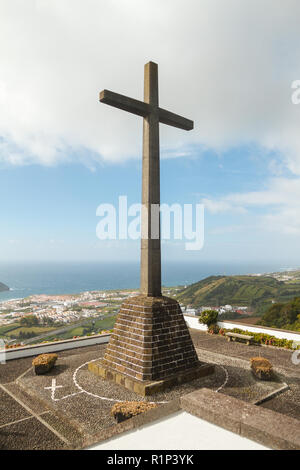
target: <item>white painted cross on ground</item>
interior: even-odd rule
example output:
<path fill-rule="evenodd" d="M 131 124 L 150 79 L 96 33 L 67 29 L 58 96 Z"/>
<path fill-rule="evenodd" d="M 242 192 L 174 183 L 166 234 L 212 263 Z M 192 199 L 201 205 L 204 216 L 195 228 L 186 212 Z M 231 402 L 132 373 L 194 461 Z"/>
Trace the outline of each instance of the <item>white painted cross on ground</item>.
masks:
<path fill-rule="evenodd" d="M 59 388 L 63 388 L 63 386 L 61 385 L 56 385 L 56 379 L 52 379 L 52 383 L 51 387 L 44 387 L 44 389 L 50 389 L 52 391 L 51 396 L 53 400 L 54 398 L 55 390 Z"/>
<path fill-rule="evenodd" d="M 49 387 L 44 387 L 44 389 L 51 390 L 51 399 L 54 401 L 58 401 L 71 397 L 75 395 L 80 394 L 85 392 L 86 391 L 82 390 L 78 392 L 72 393 L 59 398 L 55 398 L 55 393 L 56 389 L 65 387 L 61 385 L 56 385 L 56 379 L 52 379 L 52 385 Z M 76 383 L 75 384 L 76 386 Z"/>

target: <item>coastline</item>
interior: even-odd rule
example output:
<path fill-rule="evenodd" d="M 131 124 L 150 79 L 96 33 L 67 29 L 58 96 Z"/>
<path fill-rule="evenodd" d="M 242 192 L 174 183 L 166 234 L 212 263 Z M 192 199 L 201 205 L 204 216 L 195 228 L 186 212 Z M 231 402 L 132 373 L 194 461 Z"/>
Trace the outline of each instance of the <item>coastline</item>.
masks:
<path fill-rule="evenodd" d="M 0 291 L 0 305 L 4 302 L 25 299 L 34 295 L 78 295 L 84 292 L 95 291 L 109 291 L 138 289 L 139 283 L 139 263 L 79 263 L 40 263 L 11 265 L 1 264 L 0 269 L 0 279 L 5 279 L 7 284 L 11 286 L 8 291 Z M 185 263 L 169 262 L 163 264 L 162 274 L 163 280 L 163 286 L 167 287 L 191 285 L 211 276 L 269 276 L 280 277 L 285 274 L 290 275 L 294 272 L 300 271 L 298 267 L 285 267 L 281 268 L 279 264 L 271 266 L 266 264 L 261 266 L 248 263 Z"/>

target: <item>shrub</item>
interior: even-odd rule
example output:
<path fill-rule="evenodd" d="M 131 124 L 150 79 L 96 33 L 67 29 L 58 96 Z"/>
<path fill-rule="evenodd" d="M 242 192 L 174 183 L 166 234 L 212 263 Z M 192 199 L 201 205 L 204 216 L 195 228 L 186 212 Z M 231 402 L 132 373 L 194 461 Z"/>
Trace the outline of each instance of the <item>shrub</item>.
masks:
<path fill-rule="evenodd" d="M 261 357 L 254 357 L 250 359 L 251 367 L 252 371 L 257 378 L 264 380 L 268 380 L 272 378 L 273 372 L 272 365 L 268 359 Z"/>
<path fill-rule="evenodd" d="M 199 316 L 199 322 L 208 326 L 208 327 L 216 323 L 218 318 L 218 312 L 215 310 L 206 310 L 202 312 L 201 313 Z"/>
<path fill-rule="evenodd" d="M 40 355 L 34 358 L 32 362 L 33 367 L 34 366 L 35 372 L 38 376 L 39 375 L 43 374 L 49 371 L 54 367 L 55 363 L 58 358 L 58 354 L 40 354 Z"/>
<path fill-rule="evenodd" d="M 124 402 L 116 403 L 111 409 L 111 415 L 118 421 L 116 422 L 121 422 L 127 419 L 157 407 L 158 405 L 154 403 L 144 402 L 135 402 L 137 401 L 131 402 L 126 401 Z"/>

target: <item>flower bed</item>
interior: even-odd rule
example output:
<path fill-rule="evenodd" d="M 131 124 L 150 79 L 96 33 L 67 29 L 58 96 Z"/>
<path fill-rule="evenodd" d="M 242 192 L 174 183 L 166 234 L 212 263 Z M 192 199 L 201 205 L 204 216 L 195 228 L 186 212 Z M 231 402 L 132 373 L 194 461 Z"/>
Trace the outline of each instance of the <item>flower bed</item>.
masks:
<path fill-rule="evenodd" d="M 12 349 L 24 346 L 20 343 L 15 343 L 17 344 L 12 344 L 10 345 L 6 344 L 5 347 L 5 349 Z"/>
<path fill-rule="evenodd" d="M 274 336 L 263 333 L 257 333 L 245 330 L 239 329 L 240 328 L 228 329 L 222 328 L 218 330 L 210 329 L 210 333 L 214 334 L 218 334 L 225 337 L 225 333 L 230 332 L 238 333 L 251 336 L 253 337 L 253 343 L 270 346 L 279 347 L 292 350 L 296 349 L 300 349 L 300 344 L 295 349 L 293 340 L 288 340 L 283 338 L 281 339 Z"/>

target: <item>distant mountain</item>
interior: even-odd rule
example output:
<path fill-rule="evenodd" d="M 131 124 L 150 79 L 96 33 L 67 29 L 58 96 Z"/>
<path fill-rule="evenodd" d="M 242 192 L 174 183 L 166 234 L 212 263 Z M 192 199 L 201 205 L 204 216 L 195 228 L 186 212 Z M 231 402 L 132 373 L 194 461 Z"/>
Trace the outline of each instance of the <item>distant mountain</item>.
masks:
<path fill-rule="evenodd" d="M 240 276 L 211 276 L 203 280 L 189 286 L 178 293 L 177 300 L 186 305 L 189 304 L 196 308 L 202 306 L 217 306 L 229 304 L 236 306 L 247 306 L 252 308 L 258 314 L 263 314 L 273 302 L 286 302 L 293 299 L 296 296 L 300 296 L 300 281 L 281 281 L 272 276 L 262 275 L 257 276 L 253 275 L 242 275 Z"/>
<path fill-rule="evenodd" d="M 9 287 L 4 284 L 0 282 L 0 292 L 4 291 L 8 291 L 9 289 Z"/>

